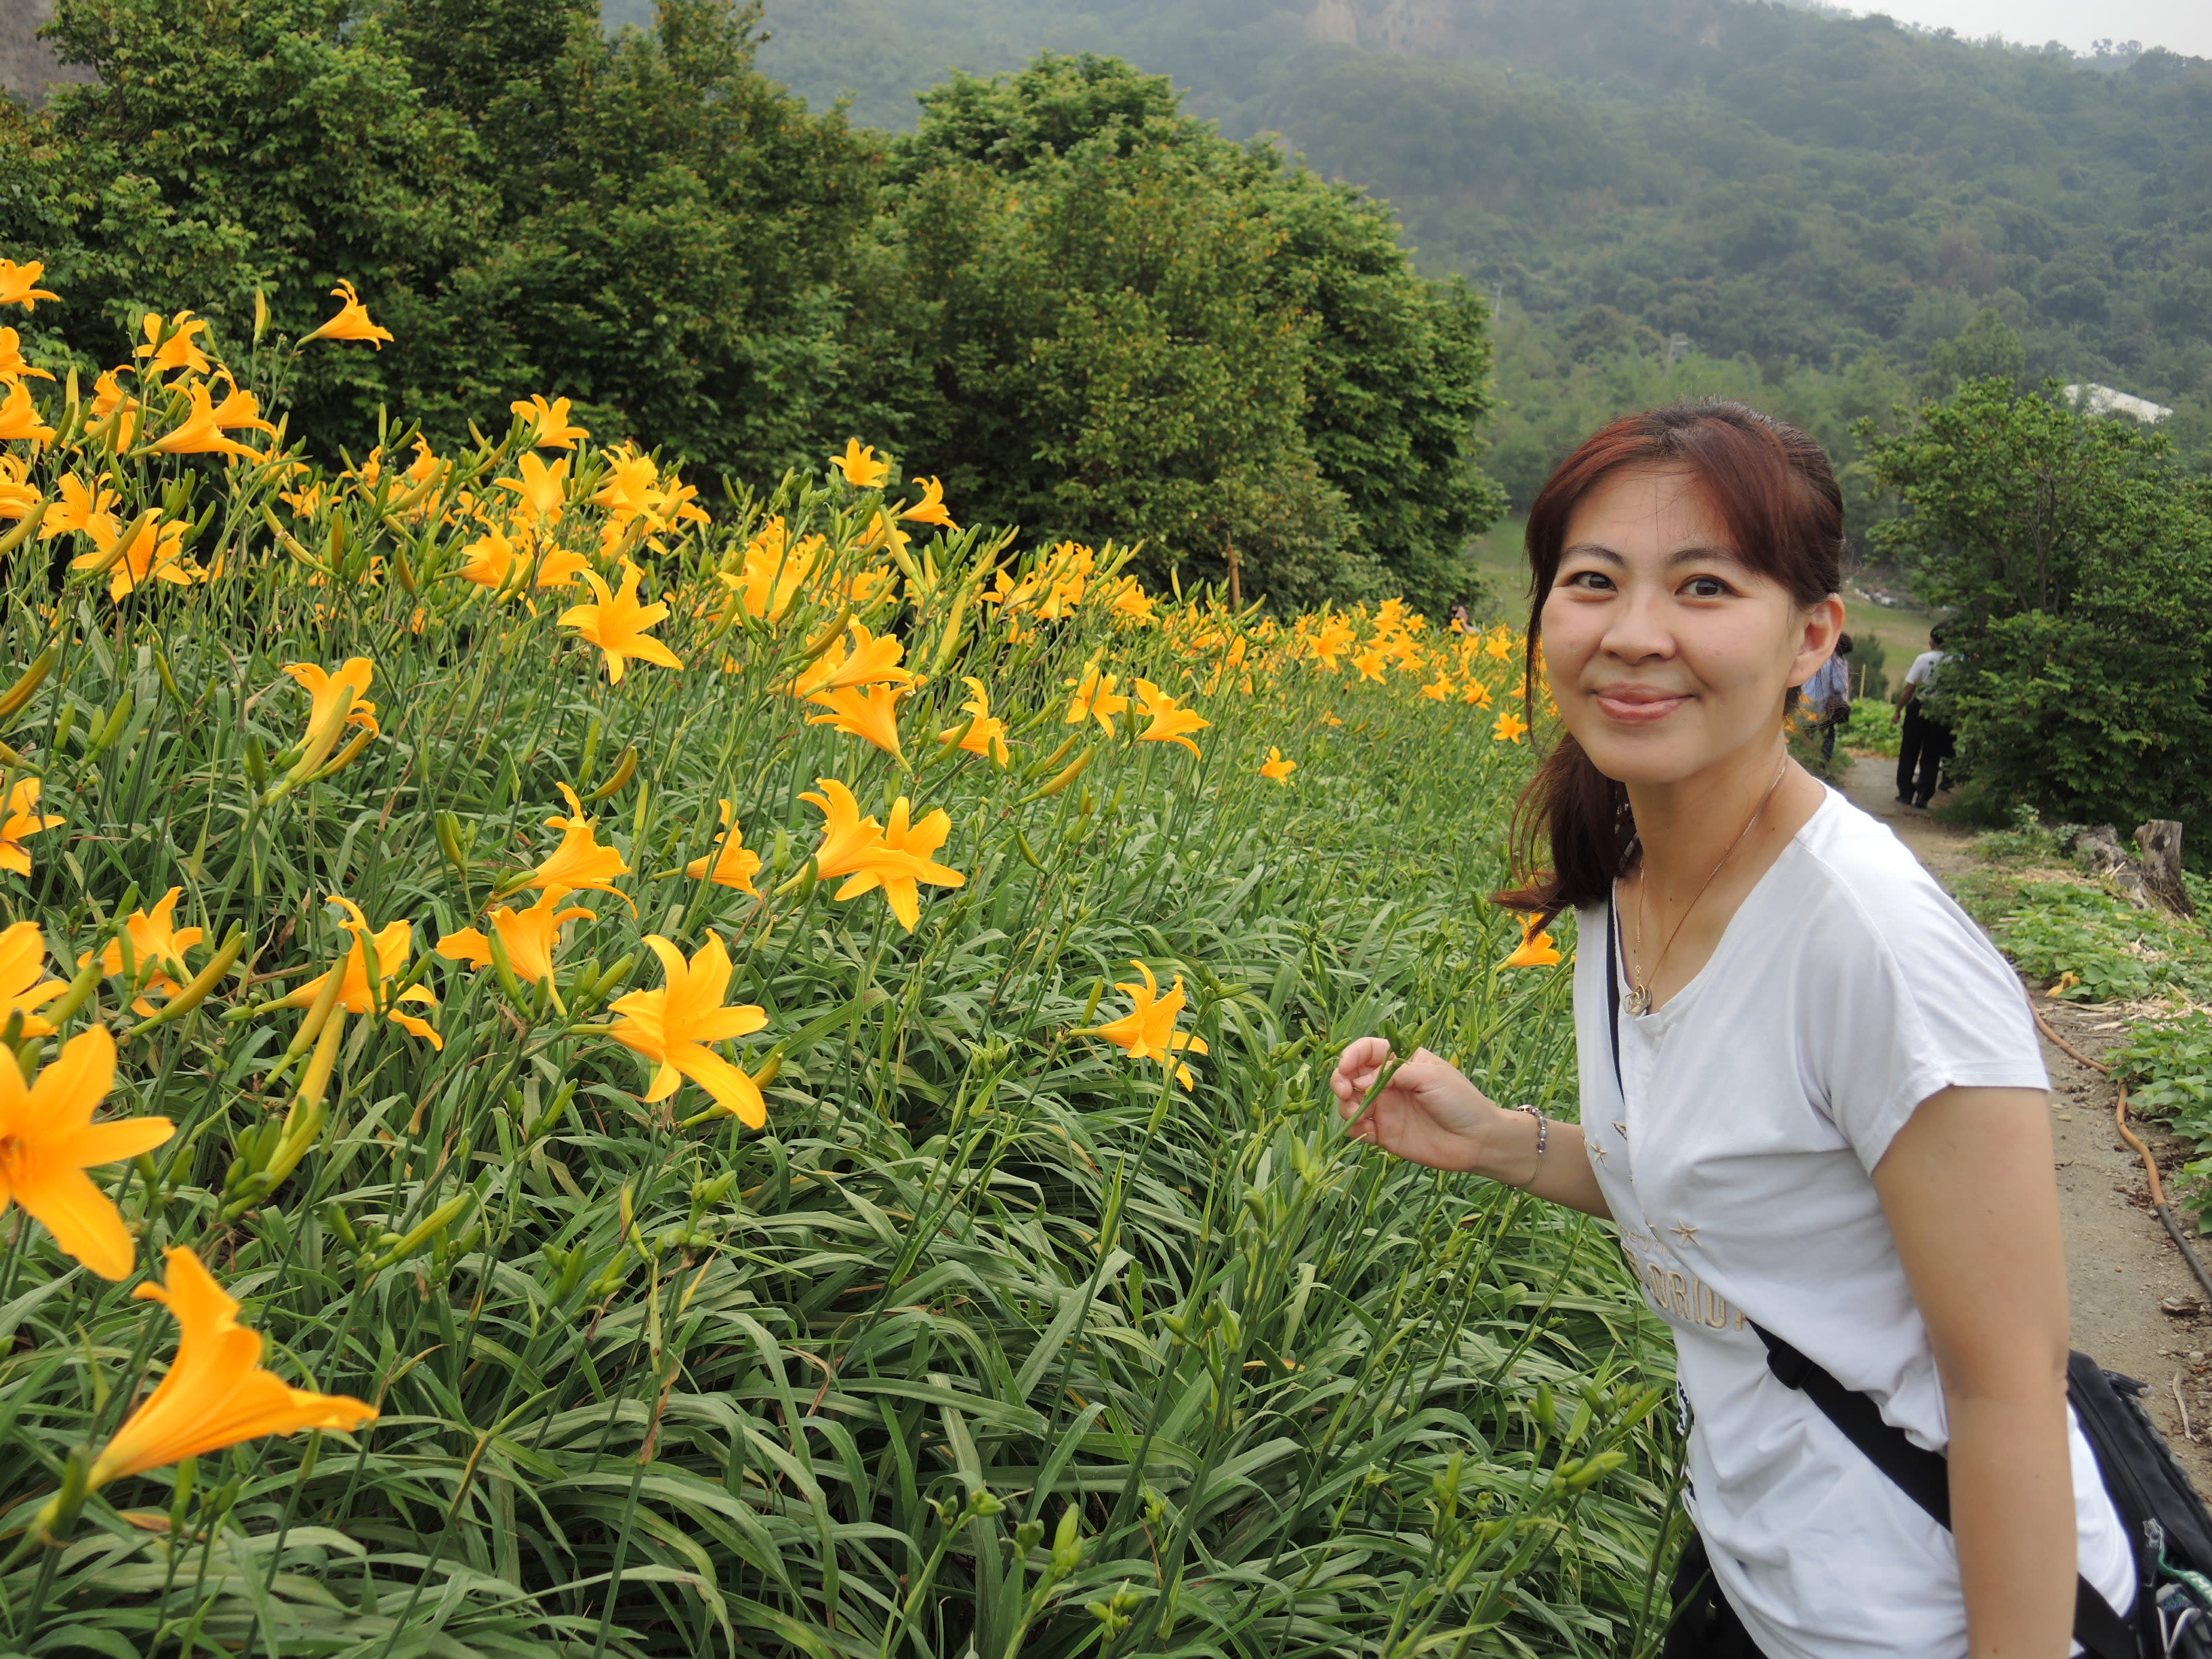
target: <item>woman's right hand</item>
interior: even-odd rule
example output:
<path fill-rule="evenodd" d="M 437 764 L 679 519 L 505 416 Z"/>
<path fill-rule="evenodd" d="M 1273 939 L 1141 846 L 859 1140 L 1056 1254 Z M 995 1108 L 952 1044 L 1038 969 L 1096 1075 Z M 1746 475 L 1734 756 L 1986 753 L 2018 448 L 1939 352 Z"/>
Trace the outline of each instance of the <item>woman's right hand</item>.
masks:
<path fill-rule="evenodd" d="M 1379 1036 L 1355 1040 L 1344 1052 L 1330 1080 L 1343 1116 L 1352 1120 L 1348 1134 L 1368 1140 L 1398 1157 L 1441 1170 L 1478 1171 L 1504 1179 L 1525 1179 L 1529 1170 L 1491 1170 L 1486 1156 L 1496 1152 L 1497 1133 L 1513 1116 L 1488 1099 L 1455 1066 L 1424 1048 L 1405 1060 L 1362 1115 L 1360 1106 L 1392 1059 L 1389 1043 Z"/>

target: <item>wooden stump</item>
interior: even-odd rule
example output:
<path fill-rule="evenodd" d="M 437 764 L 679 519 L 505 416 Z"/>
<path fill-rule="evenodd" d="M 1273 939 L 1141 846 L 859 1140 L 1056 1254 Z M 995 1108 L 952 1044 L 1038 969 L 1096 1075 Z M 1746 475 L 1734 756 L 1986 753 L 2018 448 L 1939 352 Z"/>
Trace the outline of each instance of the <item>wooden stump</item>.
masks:
<path fill-rule="evenodd" d="M 2154 897 L 2142 869 L 2119 843 L 2115 829 L 2108 824 L 2083 830 L 2075 839 L 2072 850 L 2083 858 L 2093 874 L 2110 878 L 2132 908 L 2147 910 L 2154 907 Z"/>
<path fill-rule="evenodd" d="M 2192 920 L 2197 913 L 2182 877 L 2183 824 L 2176 821 L 2154 820 L 2141 825 L 2134 834 L 2144 880 L 2150 892 L 2171 912 Z"/>

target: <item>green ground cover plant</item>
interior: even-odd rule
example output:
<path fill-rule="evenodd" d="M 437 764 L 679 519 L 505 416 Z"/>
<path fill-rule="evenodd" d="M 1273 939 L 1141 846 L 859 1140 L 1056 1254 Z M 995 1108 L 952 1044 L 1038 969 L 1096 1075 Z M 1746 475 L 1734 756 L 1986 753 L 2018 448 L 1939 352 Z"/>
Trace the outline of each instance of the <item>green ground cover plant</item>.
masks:
<path fill-rule="evenodd" d="M 831 467 L 706 503 L 653 456 L 594 443 L 565 404 L 530 405 L 473 447 L 439 453 L 399 427 L 364 434 L 343 471 L 301 463 L 276 435 L 205 416 L 214 339 L 168 318 L 98 400 L 71 382 L 17 388 L 36 428 L 8 453 L 0 624 L 0 911 L 9 927 L 3 1065 L 49 1082 L 111 1033 L 110 1121 L 173 1125 L 151 1152 L 94 1172 L 127 1262 L 101 1267 L 17 1207 L 0 1218 L 0 1648 L 28 1653 L 536 1656 L 1637 1655 L 1656 1645 L 1676 1454 L 1662 1400 L 1668 1348 L 1601 1228 L 1504 1189 L 1380 1159 L 1346 1140 L 1324 1082 L 1339 1044 L 1376 1029 L 1449 1053 L 1499 1098 L 1574 1111 L 1568 967 L 1492 907 L 1510 803 L 1529 769 L 1510 629 L 1455 637 L 1394 605 L 1288 619 L 1137 586 L 1117 548 L 1020 547 L 854 446 Z M 350 1429 L 159 1443 L 140 1472 L 102 1477 L 165 1375 L 189 1395 L 204 1368 L 137 1287 L 179 1284 L 186 1250 L 215 1277 L 283 1384 L 356 1401 Z M 231 361 L 258 420 L 294 349 L 274 335 Z M 531 935 L 529 899 L 581 913 Z M 349 305 L 331 338 L 370 337 Z"/>

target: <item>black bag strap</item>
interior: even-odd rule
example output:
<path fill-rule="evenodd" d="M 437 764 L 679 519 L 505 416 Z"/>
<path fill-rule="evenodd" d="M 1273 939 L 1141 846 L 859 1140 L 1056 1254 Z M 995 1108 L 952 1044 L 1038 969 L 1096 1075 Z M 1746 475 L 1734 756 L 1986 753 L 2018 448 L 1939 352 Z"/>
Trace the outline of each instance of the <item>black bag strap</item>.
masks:
<path fill-rule="evenodd" d="M 1948 1458 L 1915 1444 L 1903 1431 L 1885 1421 L 1871 1396 L 1846 1387 L 1829 1371 L 1785 1340 L 1752 1321 L 1752 1327 L 1767 1350 L 1769 1369 L 1779 1382 L 1803 1394 L 1881 1472 L 1948 1531 L 1951 1526 Z M 2094 1585 L 2077 1576 L 2073 1636 L 2094 1659 L 2137 1659 L 2140 1650 L 2135 1633 Z M 1607 964 L 1610 1047 L 1616 1082 L 1625 1103 L 1620 1029 L 1619 926 L 1616 908 L 1608 901 Z"/>

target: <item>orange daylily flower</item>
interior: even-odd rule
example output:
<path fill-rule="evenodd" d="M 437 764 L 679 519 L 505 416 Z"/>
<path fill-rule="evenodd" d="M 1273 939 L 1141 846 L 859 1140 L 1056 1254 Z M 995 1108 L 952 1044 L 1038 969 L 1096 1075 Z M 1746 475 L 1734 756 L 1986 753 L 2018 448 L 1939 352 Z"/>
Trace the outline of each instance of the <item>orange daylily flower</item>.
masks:
<path fill-rule="evenodd" d="M 537 539 L 525 532 L 519 544 L 495 526 L 463 550 L 468 561 L 458 573 L 472 584 L 502 590 L 514 580 L 519 564 L 528 565 Z M 581 553 L 554 546 L 539 559 L 532 585 L 540 589 L 573 586 L 576 578 L 590 570 L 590 561 Z"/>
<path fill-rule="evenodd" d="M 1488 687 L 1479 681 L 1471 681 L 1461 701 L 1467 705 L 1487 708 L 1492 706 L 1492 696 Z"/>
<path fill-rule="evenodd" d="M 1362 679 L 1382 684 L 1384 678 L 1383 670 L 1386 659 L 1383 652 L 1376 645 L 1371 643 L 1369 647 L 1354 655 L 1352 662 Z"/>
<path fill-rule="evenodd" d="M 34 777 L 17 781 L 0 806 L 0 872 L 10 872 L 27 878 L 32 873 L 29 852 L 22 844 L 24 837 L 65 823 L 64 817 L 40 815 L 35 809 L 42 791 L 41 781 Z"/>
<path fill-rule="evenodd" d="M 908 799 L 902 795 L 895 801 L 890 822 L 882 831 L 878 845 L 834 896 L 841 902 L 880 888 L 893 913 L 910 933 L 919 919 L 919 883 L 952 887 L 965 885 L 965 875 L 936 861 L 934 855 L 950 835 L 950 817 L 942 808 L 934 810 L 910 826 Z"/>
<path fill-rule="evenodd" d="M 374 734 L 380 730 L 375 717 L 376 705 L 365 697 L 375 672 L 372 659 L 356 656 L 332 672 L 310 663 L 284 664 L 282 671 L 310 693 L 311 705 L 295 771 L 302 778 L 319 769 L 335 747 L 346 726 L 355 726 Z"/>
<path fill-rule="evenodd" d="M 1420 695 L 1425 698 L 1439 702 L 1448 701 L 1457 694 L 1458 689 L 1452 682 L 1448 673 L 1439 670 L 1437 679 L 1419 688 Z"/>
<path fill-rule="evenodd" d="M 557 524 L 564 511 L 566 485 L 570 463 L 566 456 L 549 465 L 535 453 L 525 453 L 516 462 L 520 477 L 495 479 L 496 487 L 514 492 L 522 506 L 532 516 L 543 519 L 547 525 Z"/>
<path fill-rule="evenodd" d="M 1297 768 L 1297 763 L 1284 759 L 1278 747 L 1271 746 L 1267 761 L 1259 768 L 1260 775 L 1280 785 L 1286 785 L 1291 775 Z"/>
<path fill-rule="evenodd" d="M 917 476 L 913 482 L 924 484 L 924 493 L 921 500 L 915 505 L 902 511 L 899 515 L 902 520 L 929 524 L 947 530 L 958 529 L 944 502 L 942 488 L 938 478 L 933 476 L 925 480 Z"/>
<path fill-rule="evenodd" d="M 341 311 L 299 340 L 301 345 L 319 339 L 337 342 L 370 343 L 380 352 L 381 343 L 395 337 L 389 331 L 374 323 L 350 282 L 342 278 L 330 292 L 342 301 Z"/>
<path fill-rule="evenodd" d="M 107 568 L 109 597 L 118 601 L 151 580 L 182 586 L 208 580 L 209 572 L 185 556 L 182 543 L 188 526 L 182 520 L 161 524 L 150 511 L 126 528 L 114 528 L 114 520 L 94 521 L 85 527 L 97 550 L 72 560 L 70 568 Z"/>
<path fill-rule="evenodd" d="M 1073 696 L 1063 723 L 1080 725 L 1086 718 L 1095 718 L 1109 738 L 1115 735 L 1112 718 L 1129 708 L 1129 698 L 1114 694 L 1115 676 L 1103 676 L 1093 667 L 1079 681 L 1071 680 L 1065 683 L 1073 689 Z"/>
<path fill-rule="evenodd" d="M 1509 712 L 1502 712 L 1498 716 L 1493 731 L 1493 740 L 1499 741 L 1522 742 L 1529 724 Z"/>
<path fill-rule="evenodd" d="M 28 441 L 44 447 L 56 437 L 56 429 L 42 422 L 27 385 L 18 380 L 10 385 L 4 402 L 0 402 L 0 442 Z"/>
<path fill-rule="evenodd" d="M 1354 644 L 1355 635 L 1350 625 L 1340 619 L 1332 618 L 1311 641 L 1310 647 L 1315 659 L 1326 670 L 1333 673 L 1340 671 L 1340 659 Z"/>
<path fill-rule="evenodd" d="M 569 805 L 569 815 L 548 817 L 545 825 L 563 831 L 561 844 L 532 872 L 524 885 L 575 890 L 603 891 L 631 902 L 612 884 L 612 878 L 632 872 L 618 849 L 596 842 L 595 820 L 583 814 L 581 803 L 573 787 L 564 783 L 556 785 Z"/>
<path fill-rule="evenodd" d="M 963 725 L 956 725 L 937 734 L 939 744 L 948 744 L 958 739 L 957 747 L 963 751 L 988 757 L 1003 769 L 1011 763 L 1005 722 L 991 714 L 988 693 L 981 678 L 963 675 L 963 682 L 973 694 L 960 705 L 972 718 Z"/>
<path fill-rule="evenodd" d="M 1155 621 L 1154 611 L 1158 601 L 1146 593 L 1137 579 L 1129 577 L 1115 594 L 1108 608 L 1113 614 L 1141 625 L 1149 625 Z"/>
<path fill-rule="evenodd" d="M 46 1227 L 61 1249 L 103 1278 L 119 1280 L 132 1269 L 134 1243 L 116 1204 L 86 1176 L 86 1169 L 134 1158 L 170 1139 L 174 1126 L 167 1118 L 147 1117 L 94 1124 L 92 1113 L 112 1088 L 114 1041 L 104 1027 L 94 1026 L 67 1042 L 58 1057 L 27 1084 L 13 1053 L 0 1049 L 0 1209 L 11 1201 Z"/>
<path fill-rule="evenodd" d="M 204 929 L 195 927 L 176 928 L 173 912 L 183 889 L 173 886 L 151 911 L 135 910 L 126 921 L 125 931 L 131 945 L 131 960 L 126 962 L 122 939 L 111 939 L 101 954 L 101 971 L 111 978 L 135 969 L 133 1012 L 143 1017 L 156 1012 L 149 995 L 158 991 L 165 999 L 177 994 L 191 975 L 185 961 L 185 952 L 204 939 Z M 90 951 L 77 958 L 80 969 L 92 959 Z"/>
<path fill-rule="evenodd" d="M 1510 631 L 1502 631 L 1489 636 L 1486 647 L 1489 655 L 1501 660 L 1510 657 L 1512 650 L 1512 636 Z"/>
<path fill-rule="evenodd" d="M 850 648 L 839 654 L 834 647 L 801 673 L 793 688 L 793 696 L 809 698 L 820 692 L 878 684 L 912 685 L 915 678 L 911 672 L 899 666 L 903 653 L 902 643 L 892 635 L 874 638 L 866 625 L 856 621 L 849 624 Z"/>
<path fill-rule="evenodd" d="M 51 372 L 32 365 L 21 356 L 18 331 L 11 328 L 0 328 L 0 380 L 12 381 L 27 377 L 52 380 L 55 378 Z"/>
<path fill-rule="evenodd" d="M 574 629 L 582 638 L 603 651 L 611 683 L 620 684 L 630 658 L 681 671 L 684 661 L 647 631 L 669 615 L 666 604 L 640 605 L 636 593 L 642 573 L 633 562 L 623 561 L 623 582 L 619 592 L 611 591 L 596 571 L 586 569 L 581 573 L 597 597 L 597 602 L 572 606 L 557 619 L 560 626 Z"/>
<path fill-rule="evenodd" d="M 185 416 L 177 427 L 146 447 L 148 453 L 171 454 L 222 453 L 254 459 L 264 459 L 250 447 L 227 437 L 206 383 L 195 381 L 185 387 L 189 405 Z M 225 404 L 228 409 L 240 398 L 251 406 L 254 425 L 266 425 L 258 420 L 258 404 L 250 394 L 236 393 Z"/>
<path fill-rule="evenodd" d="M 46 956 L 46 942 L 38 923 L 24 920 L 0 930 L 0 1025 L 19 1013 L 22 1016 L 21 1034 L 27 1038 L 52 1036 L 56 1028 L 35 1012 L 68 989 L 66 981 L 51 978 L 41 980 Z"/>
<path fill-rule="evenodd" d="M 763 866 L 759 855 L 744 847 L 741 826 L 738 823 L 733 802 L 725 798 L 719 802 L 720 819 L 725 833 L 719 838 L 715 853 L 690 861 L 686 867 L 686 876 L 760 896 L 752 879 Z"/>
<path fill-rule="evenodd" d="M 900 745 L 897 706 L 908 691 L 904 686 L 878 684 L 864 687 L 847 687 L 815 695 L 808 701 L 830 712 L 809 717 L 807 724 L 825 724 L 840 732 L 862 738 L 896 758 L 903 759 Z"/>
<path fill-rule="evenodd" d="M 27 482 L 29 461 L 24 457 L 0 454 L 0 519 L 20 520 L 38 507 L 42 499 L 39 489 Z"/>
<path fill-rule="evenodd" d="M 491 912 L 490 920 L 515 975 L 523 983 L 534 985 L 554 976 L 553 956 L 561 927 L 571 920 L 593 918 L 596 913 L 581 907 L 562 908 L 568 889 L 549 885 L 533 905 L 521 912 L 504 904 Z M 456 930 L 441 938 L 435 948 L 437 955 L 480 969 L 493 965 L 490 941 L 482 930 L 471 927 Z"/>
<path fill-rule="evenodd" d="M 1196 1036 L 1176 1030 L 1176 1022 L 1186 1001 L 1182 977 L 1178 975 L 1170 993 L 1160 996 L 1155 975 L 1142 961 L 1131 961 L 1144 978 L 1141 985 L 1117 982 L 1115 988 L 1130 995 L 1133 1007 L 1129 1014 L 1106 1025 L 1072 1034 L 1094 1036 L 1127 1049 L 1133 1060 L 1158 1060 L 1186 1089 L 1194 1085 L 1193 1073 L 1177 1057 L 1180 1053 L 1208 1054 L 1208 1045 Z"/>
<path fill-rule="evenodd" d="M 58 498 L 40 522 L 40 540 L 77 531 L 94 535 L 96 541 L 104 537 L 111 545 L 121 529 L 112 510 L 118 500 L 115 492 L 105 487 L 110 475 L 103 472 L 89 484 L 74 473 L 63 475 L 58 483 Z"/>
<path fill-rule="evenodd" d="M 574 450 L 578 441 L 590 437 L 588 429 L 569 421 L 571 400 L 564 397 L 550 401 L 542 394 L 534 394 L 527 400 L 511 403 L 511 412 L 532 422 L 532 447 Z"/>
<path fill-rule="evenodd" d="M 1188 708 L 1178 706 L 1177 700 L 1146 678 L 1139 678 L 1133 682 L 1140 700 L 1141 709 L 1151 723 L 1137 735 L 1139 741 L 1175 742 L 1188 749 L 1196 757 L 1202 753 L 1188 734 L 1207 727 L 1212 724 Z"/>
<path fill-rule="evenodd" d="M 751 616 L 777 622 L 782 617 L 804 584 L 816 559 L 828 544 L 819 534 L 805 537 L 795 545 L 791 544 L 784 520 L 779 515 L 770 517 L 754 535 L 745 548 L 740 574 L 717 573 L 718 580 L 732 591 Z"/>
<path fill-rule="evenodd" d="M 862 818 L 855 799 L 846 784 L 833 778 L 817 778 L 817 782 L 824 793 L 802 793 L 800 799 L 816 805 L 824 815 L 822 842 L 814 856 L 817 878 L 825 880 L 854 874 L 861 868 L 868 854 L 882 843 L 882 826 L 872 815 Z"/>
<path fill-rule="evenodd" d="M 32 261 L 20 265 L 12 259 L 0 258 L 0 305 L 20 303 L 33 312 L 39 300 L 58 301 L 58 294 L 39 289 L 36 285 L 42 276 L 44 269 L 43 262 Z"/>
<path fill-rule="evenodd" d="M 1498 965 L 1502 968 L 1536 967 L 1556 965 L 1563 959 L 1550 933 L 1539 930 L 1539 917 L 1533 914 L 1522 916 L 1522 942 L 1510 957 Z"/>
<path fill-rule="evenodd" d="M 395 920 L 373 933 L 358 906 L 338 895 L 331 895 L 331 901 L 348 913 L 343 929 L 353 936 L 355 942 L 341 966 L 329 971 L 342 975 L 337 1006 L 355 1015 L 374 1012 L 382 1002 L 391 1020 L 442 1051 L 443 1038 L 428 1022 L 398 1006 L 404 1003 L 437 1008 L 438 998 L 426 987 L 419 983 L 395 992 L 391 988 L 404 977 L 412 951 L 413 924 L 406 920 Z M 269 1006 L 307 1008 L 314 1006 L 331 975 L 326 971 Z"/>
<path fill-rule="evenodd" d="M 222 1290 L 190 1247 L 177 1246 L 167 1250 L 167 1285 L 141 1284 L 133 1297 L 162 1302 L 181 1328 L 178 1352 L 162 1380 L 105 1446 L 89 1474 L 93 1487 L 269 1434 L 291 1434 L 307 1428 L 349 1431 L 377 1419 L 377 1410 L 363 1401 L 294 1388 L 259 1364 L 264 1339 L 237 1321 L 240 1305 Z"/>
<path fill-rule="evenodd" d="M 857 489 L 867 489 L 879 488 L 890 474 L 886 463 L 875 459 L 873 446 L 862 446 L 857 438 L 850 439 L 843 454 L 832 456 L 830 462 L 840 470 L 848 483 Z"/>
<path fill-rule="evenodd" d="M 756 1005 L 723 1006 L 732 966 L 720 938 L 712 934 L 688 963 L 679 948 L 660 935 L 647 935 L 644 941 L 662 963 L 665 983 L 663 990 L 629 992 L 610 1006 L 618 1018 L 608 1034 L 616 1041 L 658 1065 L 644 1099 L 656 1103 L 674 1095 L 686 1076 L 707 1091 L 720 1110 L 756 1130 L 766 1124 L 766 1107 L 759 1088 L 750 1075 L 714 1051 L 711 1045 L 758 1032 L 768 1024 L 765 1010 Z"/>
<path fill-rule="evenodd" d="M 179 368 L 197 376 L 209 374 L 212 364 L 194 337 L 207 332 L 210 325 L 206 319 L 195 318 L 190 309 L 184 309 L 167 320 L 156 313 L 146 313 L 142 325 L 146 342 L 134 349 L 134 357 L 152 359 L 143 366 L 143 372 L 157 375 Z"/>

